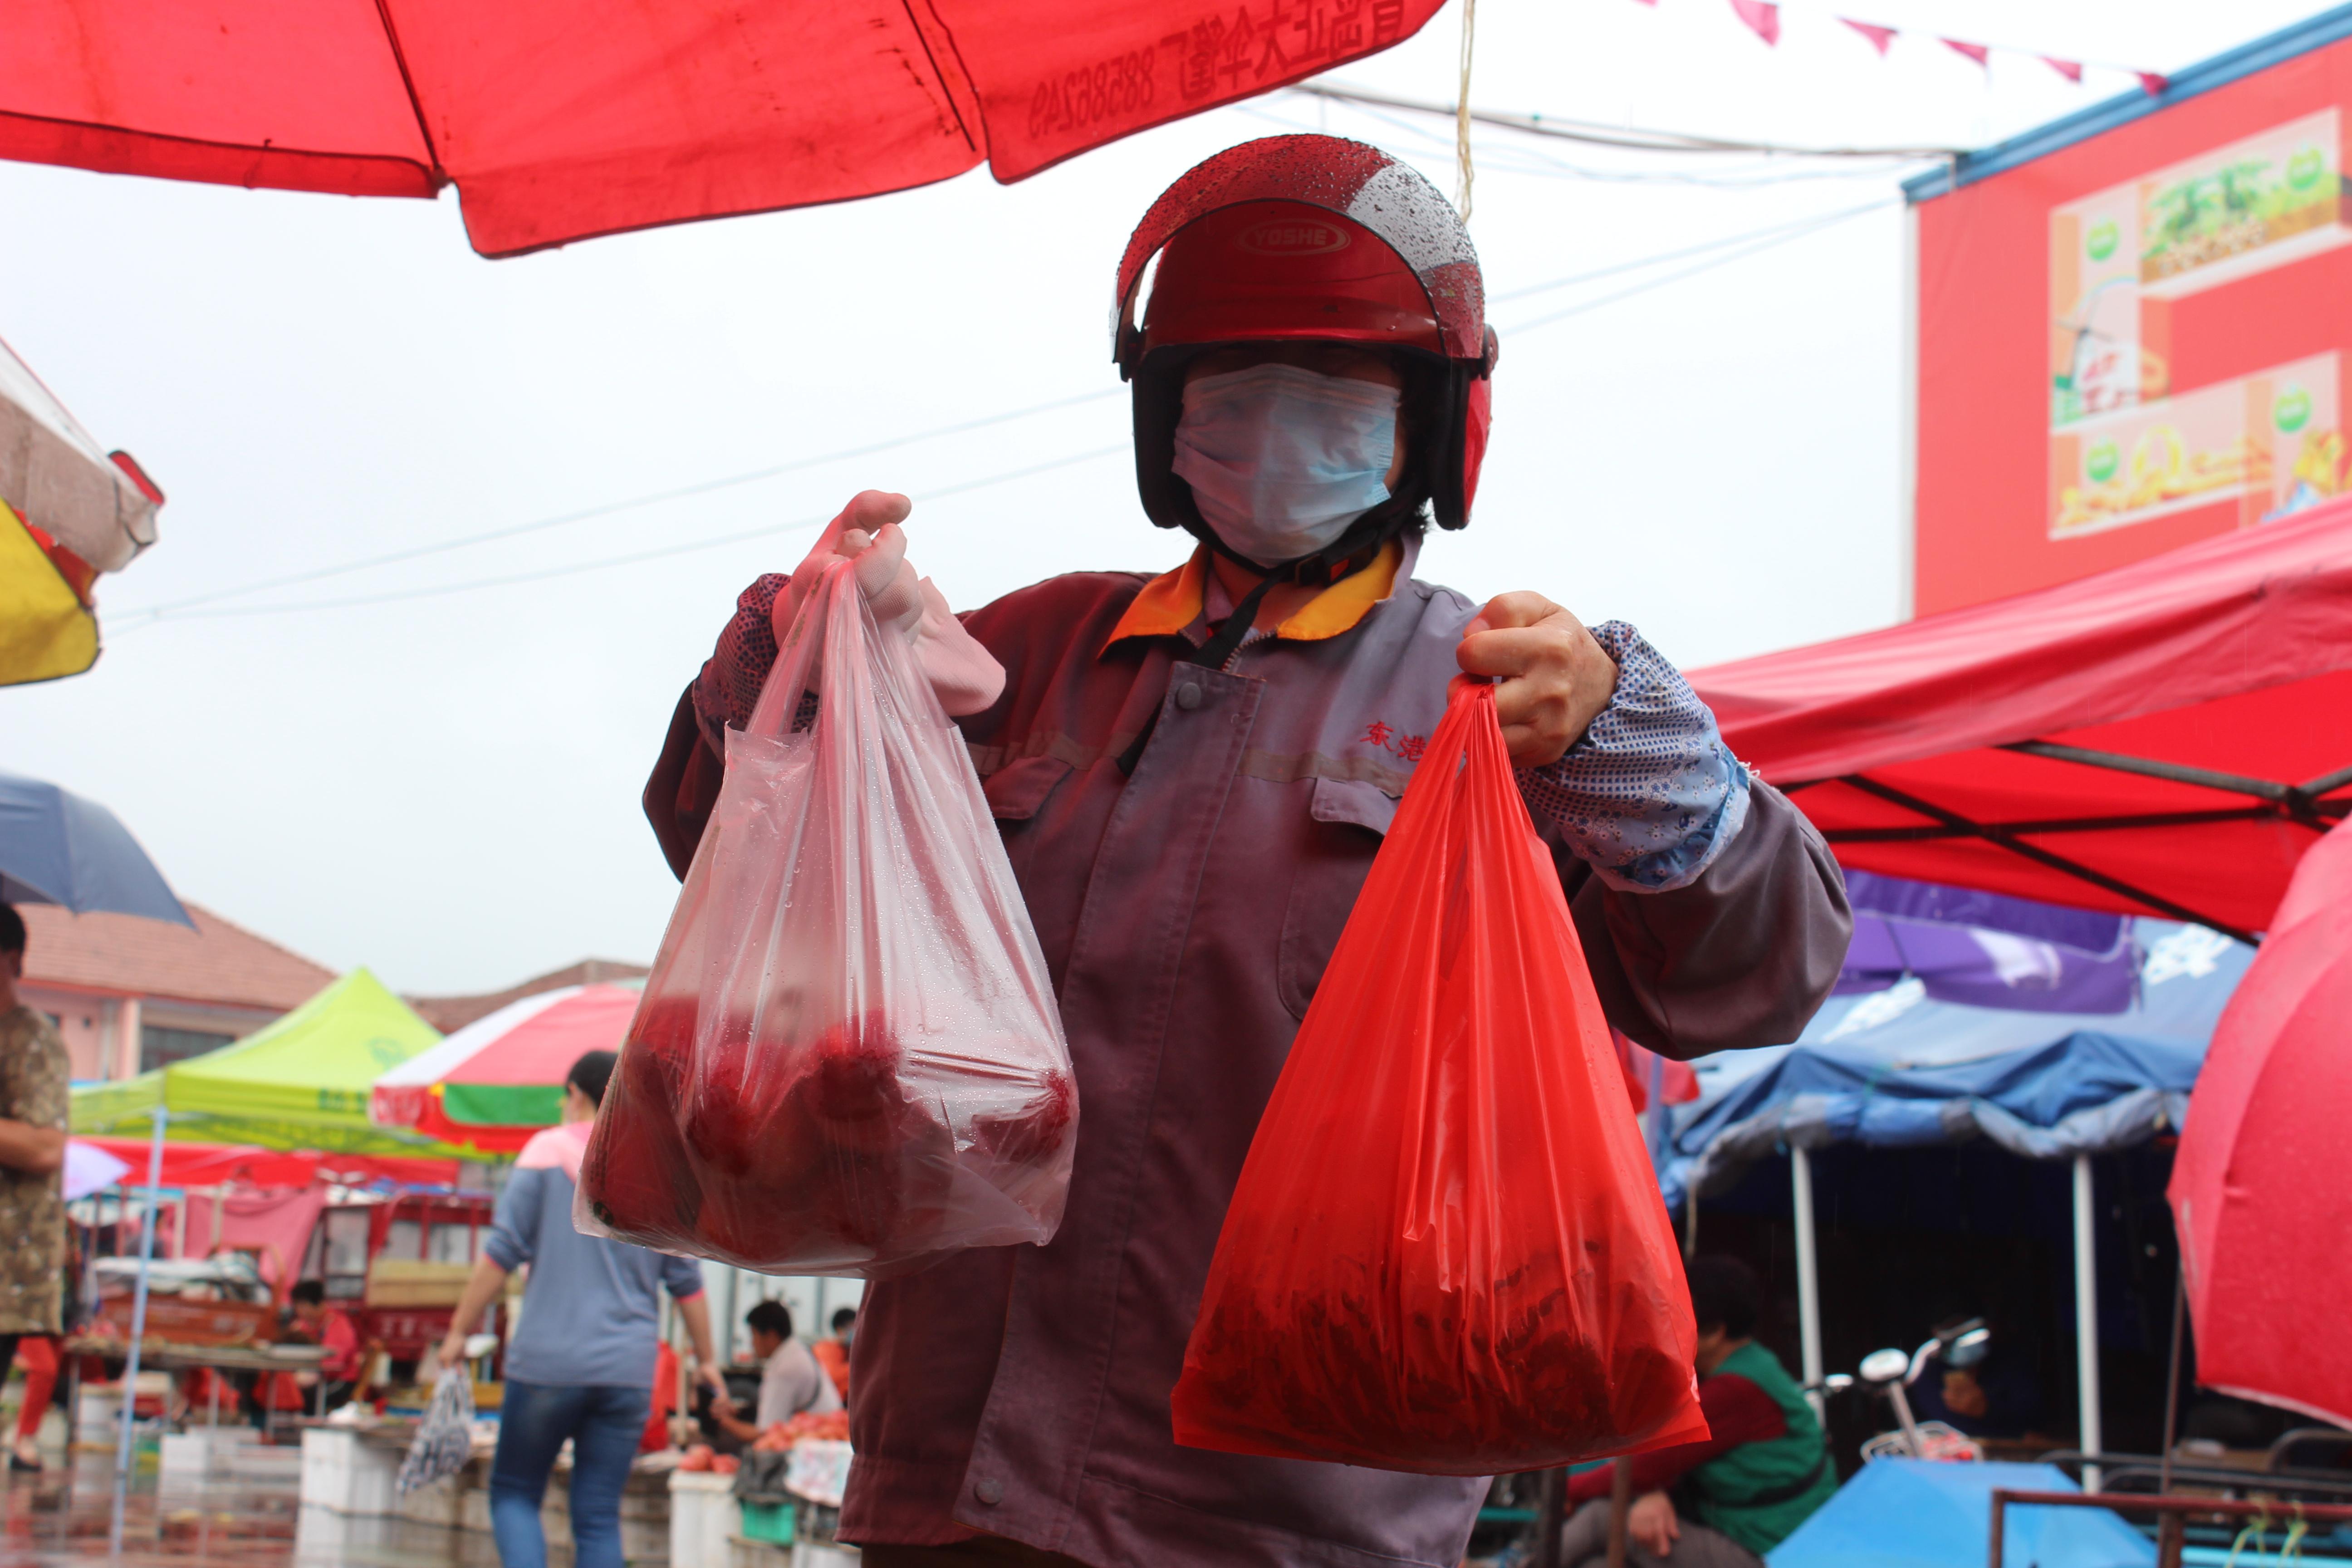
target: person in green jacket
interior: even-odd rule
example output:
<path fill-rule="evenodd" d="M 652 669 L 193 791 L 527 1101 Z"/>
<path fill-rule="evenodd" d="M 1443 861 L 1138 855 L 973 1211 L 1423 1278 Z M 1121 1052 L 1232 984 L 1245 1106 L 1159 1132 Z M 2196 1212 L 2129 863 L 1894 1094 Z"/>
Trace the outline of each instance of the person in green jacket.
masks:
<path fill-rule="evenodd" d="M 1760 1284 L 1752 1269 L 1734 1258 L 1712 1256 L 1696 1259 L 1686 1270 L 1698 1334 L 1696 1361 L 1700 1405 L 1711 1432 L 1708 1439 L 1635 1456 L 1631 1461 L 1634 1499 L 1628 1521 L 1628 1562 L 1641 1568 L 1760 1568 L 1762 1558 L 1835 1492 L 1838 1482 L 1818 1420 L 1801 1391 L 1773 1353 L 1751 1337 L 1759 1313 Z M 1565 1525 L 1561 1562 L 1571 1566 L 1605 1562 L 1612 1469 L 1605 1465 L 1570 1478 L 1568 1498 L 1575 1510 Z"/>

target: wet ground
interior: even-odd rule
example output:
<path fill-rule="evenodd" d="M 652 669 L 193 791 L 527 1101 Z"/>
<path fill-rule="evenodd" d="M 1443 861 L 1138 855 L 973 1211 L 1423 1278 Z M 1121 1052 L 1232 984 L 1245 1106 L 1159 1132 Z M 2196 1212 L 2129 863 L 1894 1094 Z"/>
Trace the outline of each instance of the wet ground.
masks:
<path fill-rule="evenodd" d="M 42 1475 L 10 1474 L 0 1507 L 0 1568 L 56 1568 L 115 1561 L 130 1568 L 497 1568 L 489 1537 L 392 1519 L 347 1519 L 324 1510 L 298 1507 L 296 1479 L 174 1484 L 161 1488 L 153 1471 L 138 1477 L 123 1500 L 119 1554 L 110 1559 L 117 1524 L 111 1457 L 83 1453 L 68 1468 L 54 1458 Z"/>

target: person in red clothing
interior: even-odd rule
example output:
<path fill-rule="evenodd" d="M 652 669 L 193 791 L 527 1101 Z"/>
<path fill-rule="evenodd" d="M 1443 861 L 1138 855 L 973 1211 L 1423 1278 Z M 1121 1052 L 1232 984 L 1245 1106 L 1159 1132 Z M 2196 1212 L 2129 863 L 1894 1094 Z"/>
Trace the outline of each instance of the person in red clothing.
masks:
<path fill-rule="evenodd" d="M 18 1340 L 16 1363 L 26 1371 L 26 1392 L 8 1467 L 11 1471 L 39 1472 L 43 1468 L 37 1441 L 42 1420 L 50 1405 L 60 1368 L 59 1338 L 48 1335 L 25 1335 Z"/>
<path fill-rule="evenodd" d="M 850 1349 L 857 1314 L 856 1308 L 843 1307 L 833 1312 L 830 1321 L 831 1336 L 809 1346 L 819 1365 L 834 1384 L 845 1408 L 849 1394 Z"/>
<path fill-rule="evenodd" d="M 328 1353 L 317 1369 L 317 1376 L 326 1386 L 321 1410 L 331 1410 L 348 1401 L 357 1392 L 363 1357 L 358 1331 L 346 1312 L 326 1306 L 322 1282 L 314 1279 L 297 1282 L 289 1295 L 298 1336 L 326 1348 Z"/>
<path fill-rule="evenodd" d="M 1632 1458 L 1633 1503 L 1628 1515 L 1628 1561 L 1639 1568 L 1762 1568 L 1762 1559 L 1836 1490 L 1837 1481 L 1818 1420 L 1798 1385 L 1770 1352 L 1752 1339 L 1762 1290 L 1753 1271 L 1734 1258 L 1710 1257 L 1695 1259 L 1686 1271 L 1698 1335 L 1696 1361 L 1700 1404 L 1710 1431 L 1709 1438 Z M 1560 1561 L 1570 1567 L 1605 1561 L 1610 1513 L 1611 1468 L 1602 1466 L 1570 1478 L 1568 1499 L 1576 1509 L 1565 1526 Z M 1693 1519 L 1677 1512 L 1677 1496 Z"/>

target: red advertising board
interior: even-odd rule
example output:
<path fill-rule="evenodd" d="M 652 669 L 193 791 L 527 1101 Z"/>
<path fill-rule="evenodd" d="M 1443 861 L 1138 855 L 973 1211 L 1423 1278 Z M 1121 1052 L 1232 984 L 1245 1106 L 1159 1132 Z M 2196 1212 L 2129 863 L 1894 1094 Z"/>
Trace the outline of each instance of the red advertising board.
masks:
<path fill-rule="evenodd" d="M 1916 306 L 1910 471 L 1915 613 L 1934 613 L 2063 582 L 2289 513 L 2352 487 L 2343 416 L 2352 409 L 2352 210 L 2346 138 L 2352 130 L 2352 16 L 2338 11 L 2182 74 L 2160 99 L 2120 99 L 1911 183 Z"/>

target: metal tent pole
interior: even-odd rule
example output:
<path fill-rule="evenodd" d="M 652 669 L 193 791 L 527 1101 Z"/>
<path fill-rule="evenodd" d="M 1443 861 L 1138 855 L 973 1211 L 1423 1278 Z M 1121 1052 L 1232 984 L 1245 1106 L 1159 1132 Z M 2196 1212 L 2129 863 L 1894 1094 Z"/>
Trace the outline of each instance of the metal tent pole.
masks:
<path fill-rule="evenodd" d="M 1817 1386 L 1823 1378 L 1818 1277 L 1817 1244 L 1811 1174 L 1808 1150 L 1792 1143 L 1790 1151 L 1800 1318 L 1802 1381 L 1808 1385 L 1807 1398 L 1818 1420 L 1824 1415 L 1825 1398 Z"/>
<path fill-rule="evenodd" d="M 2074 1260 L 2081 1450 L 2094 1459 L 2102 1452 L 2095 1265 L 2094 1184 L 2091 1155 L 2080 1152 L 2074 1161 Z M 2100 1489 L 2101 1469 L 2095 1463 L 2085 1463 L 2083 1472 L 2083 1489 L 2095 1492 Z"/>
<path fill-rule="evenodd" d="M 120 1554 L 128 1488 L 131 1471 L 137 1386 L 149 1290 L 149 1271 L 153 1251 L 165 1131 L 170 1111 L 160 1102 L 151 1109 L 152 1124 L 146 1199 L 142 1215 L 139 1266 L 136 1273 L 129 1348 L 119 1420 L 115 1489 L 110 1534 L 111 1553 Z"/>

